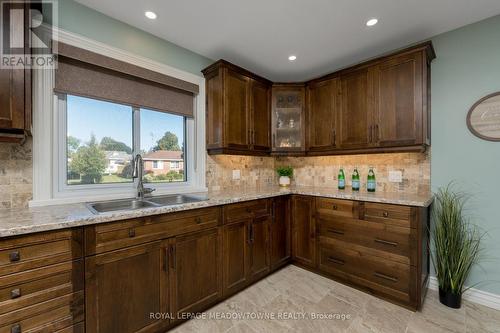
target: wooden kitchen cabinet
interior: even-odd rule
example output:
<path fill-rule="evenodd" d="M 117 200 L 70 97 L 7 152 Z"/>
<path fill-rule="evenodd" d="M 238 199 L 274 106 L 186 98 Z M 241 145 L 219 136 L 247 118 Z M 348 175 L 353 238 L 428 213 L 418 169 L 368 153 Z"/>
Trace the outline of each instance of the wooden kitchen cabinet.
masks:
<path fill-rule="evenodd" d="M 271 110 L 272 119 L 271 123 L 272 145 L 272 153 L 278 155 L 303 155 L 306 149 L 305 136 L 306 119 L 305 114 L 305 84 L 275 84 L 272 88 L 272 105 Z"/>
<path fill-rule="evenodd" d="M 251 219 L 244 219 L 223 227 L 223 276 L 224 278 L 223 289 L 224 297 L 233 294 L 242 289 L 248 284 L 250 279 L 249 274 L 250 258 L 249 253 L 250 231 L 249 226 L 251 223 Z"/>
<path fill-rule="evenodd" d="M 271 82 L 248 71 L 223 60 L 220 60 L 202 71 L 206 79 L 206 130 L 207 150 L 209 154 L 228 154 L 265 155 L 269 153 L 270 147 L 269 123 L 270 118 L 269 89 Z"/>
<path fill-rule="evenodd" d="M 22 142 L 31 131 L 32 106 L 31 99 L 31 69 L 16 69 L 0 68 L 0 142 Z M 23 30 L 11 32 L 10 34 L 23 33 L 25 54 L 30 54 L 29 41 L 29 37 L 31 32 L 28 25 L 29 19 L 29 8 L 33 5 L 25 4 L 24 17 L 25 26 Z M 2 21 L 2 33 L 8 36 L 11 25 L 7 14 Z M 7 10 L 6 6 L 3 10 Z"/>
<path fill-rule="evenodd" d="M 366 148 L 370 146 L 373 136 L 371 128 L 372 110 L 372 91 L 371 87 L 372 83 L 371 76 L 371 72 L 367 69 L 361 69 L 345 75 L 341 76 L 341 96 L 342 100 L 341 105 L 339 121 L 340 125 L 340 146 L 344 149 Z"/>
<path fill-rule="evenodd" d="M 335 150 L 338 146 L 338 139 L 337 134 L 339 133 L 338 122 L 341 101 L 340 94 L 340 78 L 334 78 L 328 80 L 312 83 L 307 86 L 307 99 L 308 103 L 307 116 L 307 149 L 309 153 Z"/>
<path fill-rule="evenodd" d="M 298 195 L 293 195 L 292 200 L 292 259 L 300 264 L 310 267 L 314 267 L 316 264 L 316 232 L 314 214 L 314 197 Z"/>
<path fill-rule="evenodd" d="M 291 256 L 291 232 L 290 219 L 291 215 L 290 208 L 290 196 L 281 196 L 273 198 L 272 211 L 272 217 L 270 225 L 270 263 L 273 270 L 287 263 Z"/>
<path fill-rule="evenodd" d="M 252 282 L 261 278 L 269 273 L 270 269 L 270 248 L 269 244 L 270 236 L 270 223 L 271 219 L 269 199 L 264 199 L 228 205 L 223 208 L 224 224 L 223 230 L 224 292 L 224 296 L 230 295 L 242 289 Z"/>
<path fill-rule="evenodd" d="M 261 151 L 265 153 L 269 152 L 271 147 L 270 138 L 270 123 L 271 119 L 270 108 L 270 90 L 268 85 L 254 79 L 251 79 L 250 84 L 250 97 L 251 139 L 250 139 L 252 151 Z"/>
<path fill-rule="evenodd" d="M 409 146 L 427 144 L 426 138 L 427 124 L 427 108 L 426 103 L 427 88 L 424 84 L 424 77 L 428 76 L 424 49 L 390 58 L 374 67 L 374 94 L 373 141 L 377 146 L 384 147 Z"/>
<path fill-rule="evenodd" d="M 251 281 L 257 280 L 268 274 L 270 270 L 270 260 L 269 237 L 269 229 L 271 217 L 270 215 L 265 216 L 253 219 L 250 225 L 250 240 L 249 245 L 250 265 L 249 272 Z"/>
<path fill-rule="evenodd" d="M 86 282 L 85 286 L 86 296 L 86 332 L 93 333 L 119 332 L 123 333 L 134 332 L 155 332 L 168 324 L 168 320 L 159 320 L 152 318 L 149 314 L 162 313 L 167 313 L 169 309 L 168 258 L 168 241 L 158 241 L 93 256 L 87 257 L 85 263 Z"/>
<path fill-rule="evenodd" d="M 201 311 L 217 301 L 222 297 L 222 233 L 218 228 L 214 228 L 201 232 L 175 237 L 171 242 L 169 249 L 169 258 L 170 302 L 170 308 L 172 313 L 179 318 L 183 313 L 192 313 Z"/>

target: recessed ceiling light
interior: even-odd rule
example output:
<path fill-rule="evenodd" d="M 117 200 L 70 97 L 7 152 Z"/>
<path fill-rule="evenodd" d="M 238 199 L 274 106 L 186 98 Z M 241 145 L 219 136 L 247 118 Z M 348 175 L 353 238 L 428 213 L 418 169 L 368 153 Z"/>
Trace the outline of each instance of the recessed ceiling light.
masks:
<path fill-rule="evenodd" d="M 366 25 L 370 27 L 371 26 L 373 26 L 377 24 L 378 23 L 378 19 L 374 18 L 370 19 L 366 22 Z"/>
<path fill-rule="evenodd" d="M 150 19 L 155 19 L 157 18 L 157 14 L 151 11 L 146 11 L 145 14 L 146 17 Z"/>
<path fill-rule="evenodd" d="M 294 55 L 290 55 L 288 58 L 289 61 L 294 61 L 298 58 Z"/>

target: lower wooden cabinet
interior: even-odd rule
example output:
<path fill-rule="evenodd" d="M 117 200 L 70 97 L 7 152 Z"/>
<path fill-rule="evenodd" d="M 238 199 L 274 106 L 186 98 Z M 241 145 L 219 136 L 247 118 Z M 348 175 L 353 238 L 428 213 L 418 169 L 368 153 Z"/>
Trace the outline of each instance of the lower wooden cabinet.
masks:
<path fill-rule="evenodd" d="M 86 258 L 86 283 L 85 287 L 86 295 L 86 333 L 99 333 L 118 332 L 122 333 L 135 332 L 153 332 L 166 324 L 164 321 L 157 320 L 153 315 L 157 313 L 167 313 L 169 301 L 167 250 L 169 249 L 167 242 L 158 241 L 98 255 Z"/>
<path fill-rule="evenodd" d="M 290 260 L 291 254 L 291 233 L 290 222 L 291 218 L 290 205 L 290 196 L 281 196 L 273 199 L 272 208 L 272 218 L 270 224 L 270 259 L 271 269 L 275 269 L 285 264 Z"/>
<path fill-rule="evenodd" d="M 297 262 L 305 266 L 314 267 L 316 263 L 316 231 L 314 215 L 314 197 L 298 195 L 292 196 L 292 213 L 293 217 L 292 222 L 292 259 Z"/>
<path fill-rule="evenodd" d="M 171 240 L 169 264 L 171 312 L 177 318 L 181 318 L 188 313 L 192 313 L 197 311 L 201 311 L 217 301 L 222 297 L 222 231 L 218 227 L 197 233 L 179 236 Z"/>
<path fill-rule="evenodd" d="M 249 248 L 248 244 L 250 240 L 249 226 L 251 222 L 251 219 L 245 219 L 223 227 L 223 292 L 224 296 L 230 295 L 244 288 L 249 282 L 249 276 L 248 272 L 249 268 Z"/>
<path fill-rule="evenodd" d="M 252 221 L 250 225 L 250 235 L 249 250 L 250 260 L 249 258 L 250 267 L 249 272 L 251 281 L 257 280 L 268 274 L 270 270 L 269 231 L 271 216 L 267 216 L 257 218 Z"/>

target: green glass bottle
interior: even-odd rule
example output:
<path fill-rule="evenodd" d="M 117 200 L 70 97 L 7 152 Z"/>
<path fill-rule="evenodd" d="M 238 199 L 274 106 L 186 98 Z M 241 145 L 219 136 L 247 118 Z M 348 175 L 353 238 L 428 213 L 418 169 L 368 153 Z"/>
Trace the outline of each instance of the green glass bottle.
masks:
<path fill-rule="evenodd" d="M 341 190 L 345 189 L 345 176 L 342 166 L 339 171 L 338 178 L 338 189 Z"/>
<path fill-rule="evenodd" d="M 360 187 L 360 176 L 357 168 L 354 168 L 354 170 L 352 176 L 352 190 L 355 191 L 359 191 Z"/>
<path fill-rule="evenodd" d="M 376 183 L 375 174 L 373 170 L 373 167 L 370 167 L 367 178 L 367 191 L 370 192 L 375 192 L 376 188 Z"/>

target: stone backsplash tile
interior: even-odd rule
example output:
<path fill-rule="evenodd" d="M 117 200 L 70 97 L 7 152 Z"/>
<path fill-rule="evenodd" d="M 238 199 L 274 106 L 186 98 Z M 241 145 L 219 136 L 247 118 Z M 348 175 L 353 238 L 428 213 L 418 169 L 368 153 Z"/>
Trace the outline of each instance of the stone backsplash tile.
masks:
<path fill-rule="evenodd" d="M 277 183 L 275 167 L 285 165 L 291 165 L 294 169 L 293 184 L 300 185 L 324 187 L 331 187 L 337 185 L 338 168 L 343 167 L 345 172 L 347 185 L 350 186 L 350 177 L 355 166 L 359 169 L 362 187 L 366 185 L 366 178 L 369 168 L 373 166 L 376 177 L 378 191 L 391 192 L 426 193 L 430 191 L 430 151 L 423 153 L 399 153 L 309 157 L 264 157 L 230 156 L 226 155 L 208 156 L 207 161 L 207 185 L 210 191 L 230 186 L 252 187 Z M 388 173 L 392 170 L 401 170 L 403 178 L 403 183 L 392 183 L 388 181 Z M 235 168 L 241 170 L 241 180 L 232 180 L 232 172 Z"/>
<path fill-rule="evenodd" d="M 23 145 L 11 143 L 0 143 L 0 209 L 5 208 L 23 208 L 28 206 L 28 202 L 32 199 L 32 140 L 29 138 Z"/>

